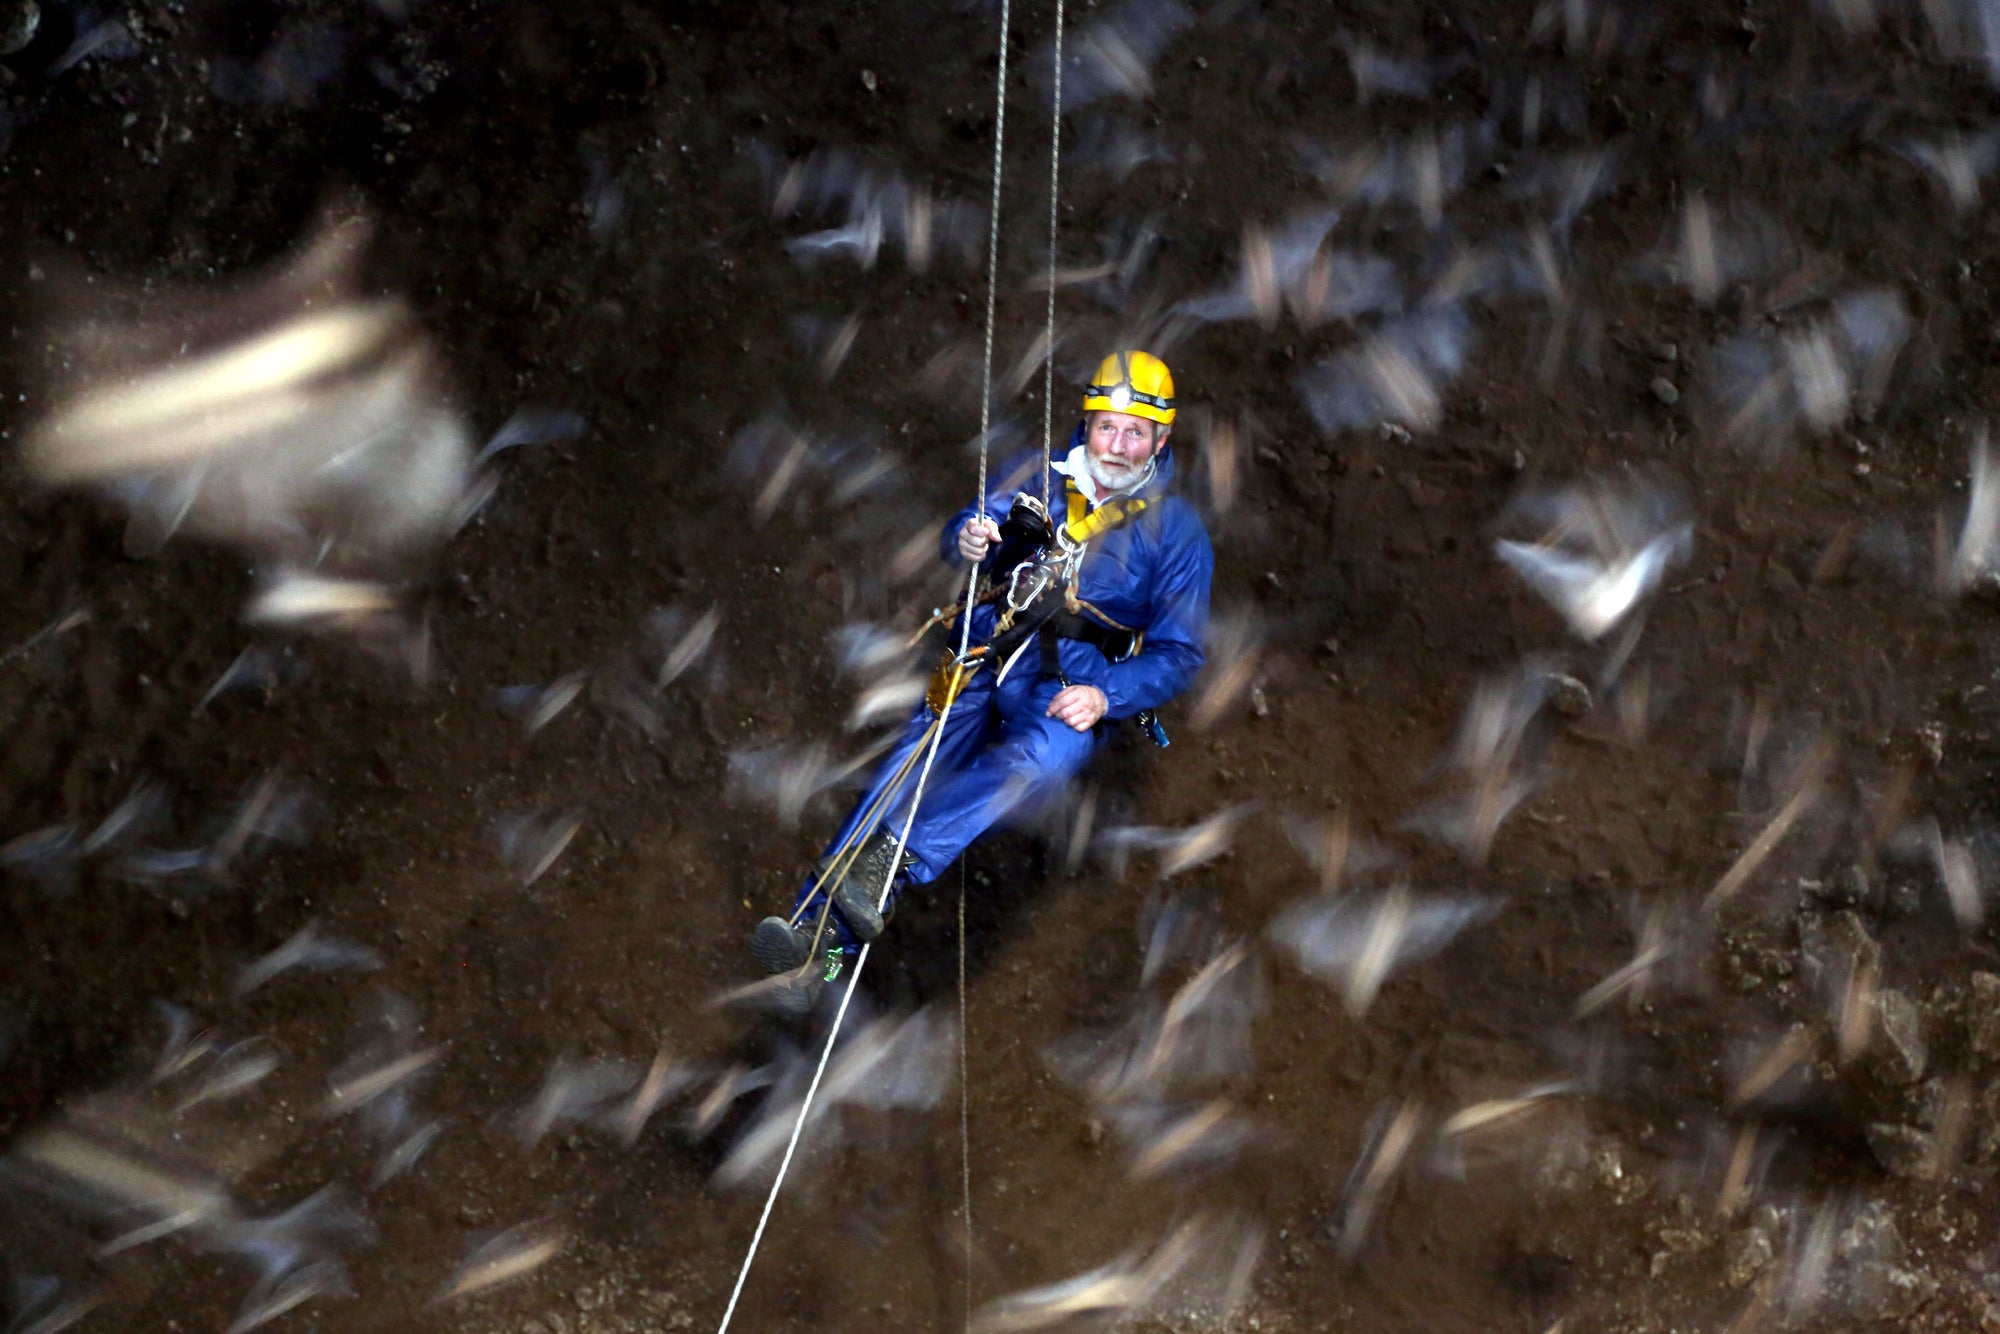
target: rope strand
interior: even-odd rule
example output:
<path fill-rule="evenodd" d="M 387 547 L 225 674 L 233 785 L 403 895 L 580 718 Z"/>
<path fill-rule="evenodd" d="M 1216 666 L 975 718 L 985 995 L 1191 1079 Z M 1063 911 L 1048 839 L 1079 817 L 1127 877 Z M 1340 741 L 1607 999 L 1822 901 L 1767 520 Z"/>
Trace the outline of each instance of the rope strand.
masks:
<path fill-rule="evenodd" d="M 1054 377 L 1056 285 L 1062 97 L 1064 0 L 1056 0 L 1054 43 L 1049 202 L 1047 289 L 1045 339 L 1044 441 L 1044 465 L 1042 471 L 1042 502 L 1045 512 L 1050 506 L 1053 402 L 1055 390 Z"/>
<path fill-rule="evenodd" d="M 979 467 L 974 506 L 975 517 L 984 519 L 987 501 L 998 271 L 997 267 L 1004 160 L 1004 135 L 1011 7 L 1011 0 L 1002 0 L 995 102 L 995 128 L 987 264 L 987 284 L 980 403 Z M 970 1334 L 973 1304 L 973 1253 L 969 1129 L 969 1058 L 966 977 L 966 888 L 962 862 L 958 913 L 958 954 L 961 1170 L 962 1203 L 965 1255 L 963 1294 L 965 1329 Z M 978 562 L 971 564 L 961 625 L 960 658 L 967 654 L 979 580 Z M 938 736 L 957 695 L 956 689 L 947 695 Z M 891 879 L 903 852 L 900 844 L 891 864 Z"/>
<path fill-rule="evenodd" d="M 984 343 L 980 406 L 980 448 L 978 486 L 975 507 L 983 517 L 988 481 L 988 453 L 990 445 L 991 393 L 997 286 L 997 273 L 1006 104 L 1006 89 L 1011 0 L 1002 0 L 998 67 L 996 76 L 995 129 L 990 208 Z M 965 621 L 966 632 L 962 638 L 961 654 L 969 647 L 969 613 Z M 975 564 L 973 585 L 976 589 L 977 568 Z"/>
<path fill-rule="evenodd" d="M 974 513 L 984 516 L 989 468 L 992 370 L 997 289 L 997 271 L 1011 0 L 1002 0 L 996 94 L 995 130 L 987 269 L 987 292 L 980 408 L 979 471 Z M 872 949 L 872 941 L 860 949 L 840 1001 L 719 1326 L 717 1334 L 727 1334 L 845 1018 Z M 886 905 L 957 694 L 949 694 L 930 738 L 930 744 L 877 901 L 878 911 Z M 960 923 L 962 1181 L 967 1263 L 965 1278 L 966 1322 L 970 1330 L 972 1253 L 968 1122 L 964 1099 L 964 904 L 961 896 Z M 979 567 L 975 562 L 970 570 L 961 634 L 960 656 L 969 649 L 970 625 L 978 587 Z"/>
<path fill-rule="evenodd" d="M 964 1261 L 963 1300 L 966 1334 L 972 1329 L 973 1298 L 973 1261 L 974 1251 L 971 1227 L 971 1191 L 969 1113 L 969 1006 L 967 984 L 967 871 L 962 857 L 957 917 L 959 1021 L 961 1175 L 964 1234 Z"/>

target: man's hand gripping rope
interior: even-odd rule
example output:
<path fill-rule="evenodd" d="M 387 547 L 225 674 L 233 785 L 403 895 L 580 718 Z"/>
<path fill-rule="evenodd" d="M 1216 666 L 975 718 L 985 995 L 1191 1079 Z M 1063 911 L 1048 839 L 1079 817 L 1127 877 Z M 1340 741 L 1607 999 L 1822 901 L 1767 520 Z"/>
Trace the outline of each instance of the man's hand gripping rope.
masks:
<path fill-rule="evenodd" d="M 975 516 L 961 528 L 957 541 L 958 552 L 962 558 L 971 563 L 978 564 L 985 559 L 991 545 L 1000 541 L 1002 536 L 1000 526 L 991 519 L 983 516 Z"/>

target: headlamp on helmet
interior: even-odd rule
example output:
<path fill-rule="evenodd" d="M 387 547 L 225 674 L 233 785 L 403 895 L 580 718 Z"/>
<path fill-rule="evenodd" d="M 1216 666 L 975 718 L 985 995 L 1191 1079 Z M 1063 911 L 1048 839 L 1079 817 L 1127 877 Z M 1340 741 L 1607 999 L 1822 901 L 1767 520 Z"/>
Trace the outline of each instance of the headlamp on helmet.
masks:
<path fill-rule="evenodd" d="M 1170 371 L 1160 359 L 1145 351 L 1129 350 L 1115 353 L 1103 361 L 1086 391 L 1083 404 L 1084 411 L 1114 411 L 1139 416 L 1163 425 L 1171 425 L 1175 416 L 1174 387 Z"/>

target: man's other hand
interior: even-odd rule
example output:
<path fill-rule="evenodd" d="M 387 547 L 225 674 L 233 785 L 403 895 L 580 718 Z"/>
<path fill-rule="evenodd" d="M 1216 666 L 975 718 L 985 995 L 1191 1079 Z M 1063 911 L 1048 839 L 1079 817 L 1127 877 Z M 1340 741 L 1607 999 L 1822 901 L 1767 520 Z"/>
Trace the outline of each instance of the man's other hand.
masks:
<path fill-rule="evenodd" d="M 1053 697 L 1046 711 L 1047 716 L 1058 719 L 1080 732 L 1087 731 L 1103 718 L 1108 708 L 1108 700 L 1104 693 L 1096 687 L 1088 685 L 1072 685 L 1063 689 Z"/>
<path fill-rule="evenodd" d="M 998 524 L 986 517 L 974 517 L 965 524 L 958 535 L 957 544 L 960 555 L 969 563 L 977 563 L 985 559 L 990 545 L 999 541 L 1001 535 Z"/>

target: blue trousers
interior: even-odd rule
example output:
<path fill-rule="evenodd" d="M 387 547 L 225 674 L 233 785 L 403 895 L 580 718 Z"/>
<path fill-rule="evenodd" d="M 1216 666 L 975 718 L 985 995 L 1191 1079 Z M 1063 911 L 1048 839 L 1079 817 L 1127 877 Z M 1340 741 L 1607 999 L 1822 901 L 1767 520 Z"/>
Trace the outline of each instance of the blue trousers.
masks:
<path fill-rule="evenodd" d="M 905 847 L 914 860 L 905 875 L 914 884 L 937 879 L 981 834 L 1014 814 L 1026 813 L 1054 798 L 1083 767 L 1099 744 L 1098 729 L 1082 733 L 1044 712 L 1062 684 L 1053 678 L 1041 679 L 1018 667 L 996 691 L 985 671 L 971 680 L 953 705 Z M 853 835 L 879 793 L 914 752 L 917 756 L 877 827 L 893 837 L 901 834 L 920 775 L 932 713 L 920 704 L 821 860 Z M 815 922 L 821 909 L 816 870 L 802 885 L 795 900 L 792 921 Z M 856 945 L 836 912 L 829 917 L 850 949 Z"/>

